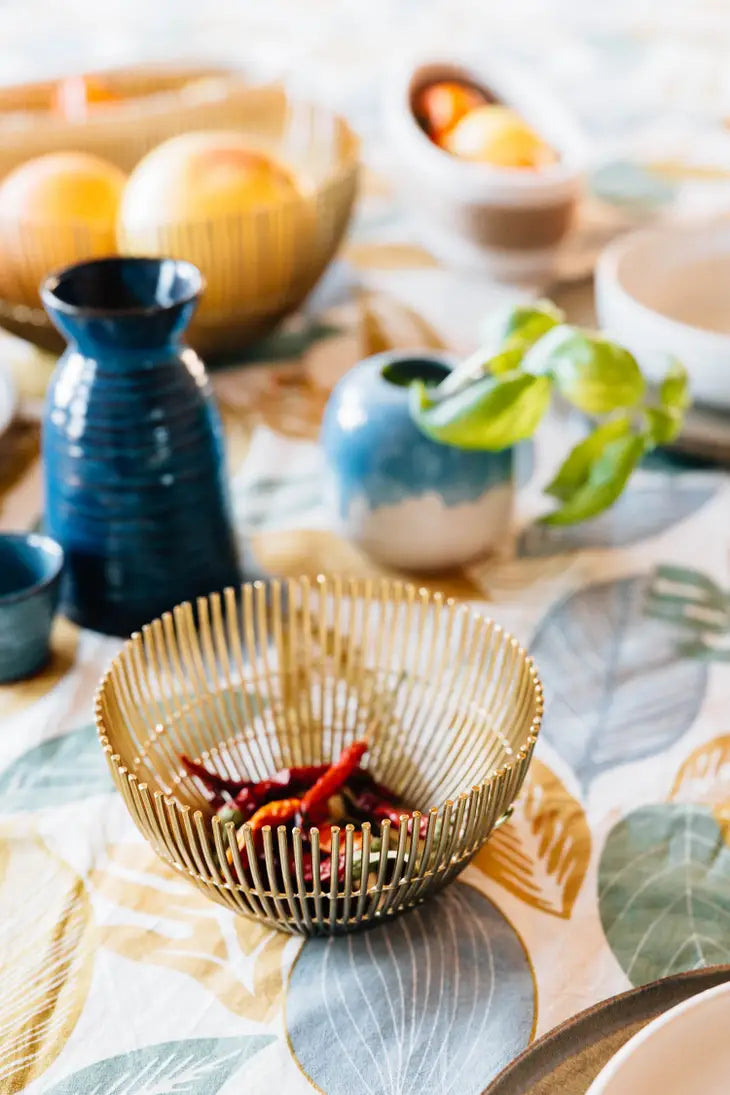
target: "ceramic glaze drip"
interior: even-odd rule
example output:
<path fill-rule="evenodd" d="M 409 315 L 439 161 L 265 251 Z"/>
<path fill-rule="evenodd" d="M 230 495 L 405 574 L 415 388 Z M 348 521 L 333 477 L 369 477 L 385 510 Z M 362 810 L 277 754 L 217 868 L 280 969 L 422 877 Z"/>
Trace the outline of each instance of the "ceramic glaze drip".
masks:
<path fill-rule="evenodd" d="M 222 429 L 203 364 L 194 352 L 180 345 L 178 337 L 194 311 L 197 271 L 182 262 L 124 259 L 85 264 L 61 275 L 59 287 L 43 294 L 51 318 L 71 344 L 57 366 L 49 388 L 43 434 L 47 527 L 66 551 L 67 565 L 61 609 L 82 625 L 117 634 L 126 634 L 182 601 L 238 583 L 240 576 L 229 508 Z M 156 304 L 154 294 L 148 307 L 112 309 L 104 314 L 67 303 L 91 285 L 89 268 L 102 280 L 121 264 L 126 285 L 133 287 L 137 263 L 147 268 L 138 292 L 143 295 L 160 284 L 165 286 L 164 303 Z M 174 267 L 177 298 L 169 278 L 150 279 L 149 264 Z M 110 288 L 118 287 L 121 280 L 117 272 Z"/>
<path fill-rule="evenodd" d="M 377 355 L 362 362 L 343 378 L 333 392 L 325 412 L 322 438 L 328 469 L 330 498 L 337 512 L 342 532 L 370 555 L 387 565 L 412 570 L 436 570 L 464 564 L 495 548 L 509 528 L 513 498 L 513 451 L 490 452 L 468 451 L 435 442 L 420 431 L 410 416 L 408 382 L 418 376 L 432 383 L 447 375 L 451 366 L 445 357 L 393 353 Z"/>

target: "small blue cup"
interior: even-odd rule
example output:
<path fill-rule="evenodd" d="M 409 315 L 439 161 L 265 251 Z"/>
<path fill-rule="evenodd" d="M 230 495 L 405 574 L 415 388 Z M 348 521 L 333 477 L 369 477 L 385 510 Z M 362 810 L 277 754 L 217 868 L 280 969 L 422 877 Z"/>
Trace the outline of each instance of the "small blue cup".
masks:
<path fill-rule="evenodd" d="M 50 633 L 59 598 L 61 574 L 64 560 L 62 548 L 52 539 L 33 533 L 2 533 L 0 537 L 0 684 L 30 676 L 44 665 L 48 658 Z"/>

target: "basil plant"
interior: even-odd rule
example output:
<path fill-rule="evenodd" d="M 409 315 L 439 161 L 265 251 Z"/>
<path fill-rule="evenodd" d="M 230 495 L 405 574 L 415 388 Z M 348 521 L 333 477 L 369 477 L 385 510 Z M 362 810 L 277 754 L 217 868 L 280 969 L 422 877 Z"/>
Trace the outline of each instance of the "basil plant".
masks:
<path fill-rule="evenodd" d="M 650 389 L 634 357 L 625 349 L 601 335 L 566 324 L 564 314 L 548 300 L 514 308 L 496 314 L 488 324 L 486 345 L 458 366 L 438 385 L 427 386 L 422 380 L 413 383 L 410 393 L 410 413 L 420 429 L 435 441 L 464 449 L 501 450 L 533 436 L 556 394 L 592 419 L 593 430 L 569 452 L 553 481 L 544 489 L 558 504 L 543 520 L 551 524 L 568 524 L 591 518 L 610 507 L 619 497 L 645 453 L 678 437 L 689 401 L 687 376 L 679 362 L 672 361 L 658 391 Z"/>

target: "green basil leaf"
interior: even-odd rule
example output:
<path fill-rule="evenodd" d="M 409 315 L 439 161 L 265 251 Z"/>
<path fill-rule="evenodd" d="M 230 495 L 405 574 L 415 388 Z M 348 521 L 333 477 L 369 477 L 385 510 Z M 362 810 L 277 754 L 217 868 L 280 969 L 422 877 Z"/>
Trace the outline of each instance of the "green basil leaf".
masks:
<path fill-rule="evenodd" d="M 487 371 L 493 375 L 503 375 L 504 373 L 513 371 L 518 368 L 524 356 L 525 350 L 517 345 L 508 348 L 488 359 L 486 366 Z"/>
<path fill-rule="evenodd" d="M 660 388 L 660 396 L 663 407 L 681 412 L 685 411 L 691 403 L 688 378 L 685 368 L 677 359 L 672 359 L 670 366 Z"/>
<path fill-rule="evenodd" d="M 617 500 L 645 452 L 646 442 L 644 436 L 630 435 L 610 442 L 590 469 L 587 479 L 571 498 L 558 510 L 546 516 L 542 521 L 551 525 L 562 525 L 571 524 L 595 516 L 608 508 Z"/>
<path fill-rule="evenodd" d="M 657 408 L 653 407 L 646 407 L 645 414 L 647 419 L 650 437 L 654 445 L 664 445 L 673 442 L 680 434 L 683 423 L 683 414 L 681 410 L 670 407 Z"/>
<path fill-rule="evenodd" d="M 529 350 L 523 362 L 524 369 L 537 375 L 552 375 L 564 397 L 572 404 L 587 414 L 604 414 L 620 408 L 633 407 L 644 397 L 645 382 L 636 360 L 628 351 L 601 336 L 583 331 L 568 325 L 562 325 L 550 331 Z"/>
<path fill-rule="evenodd" d="M 566 315 L 551 301 L 542 299 L 528 305 L 509 306 L 497 310 L 488 317 L 482 326 L 481 335 L 486 344 L 491 345 L 495 351 L 506 344 L 510 346 L 520 346 L 524 350 L 534 343 L 548 331 L 564 321 Z"/>
<path fill-rule="evenodd" d="M 551 383 L 549 377 L 537 377 L 514 372 L 499 376 L 488 376 L 445 398 L 433 400 L 436 389 L 428 390 L 421 381 L 411 385 L 410 398 L 411 415 L 421 430 L 433 440 L 465 449 L 501 450 L 532 436 L 550 403 Z"/>
<path fill-rule="evenodd" d="M 628 435 L 631 431 L 631 420 L 626 415 L 607 421 L 599 426 L 582 441 L 575 446 L 564 461 L 552 482 L 545 489 L 546 493 L 562 501 L 570 499 L 588 480 L 592 467 L 611 442 Z"/>
<path fill-rule="evenodd" d="M 438 386 L 438 393 L 440 398 L 453 395 L 473 384 L 480 379 L 513 371 L 519 366 L 525 352 L 516 346 L 511 349 L 503 351 L 490 357 L 485 349 L 481 348 L 457 365 Z"/>

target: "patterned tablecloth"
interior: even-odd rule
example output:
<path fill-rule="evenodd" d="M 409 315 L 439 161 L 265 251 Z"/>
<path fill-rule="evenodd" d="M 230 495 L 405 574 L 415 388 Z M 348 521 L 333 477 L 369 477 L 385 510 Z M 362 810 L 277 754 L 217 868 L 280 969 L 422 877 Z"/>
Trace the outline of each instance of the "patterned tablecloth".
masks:
<path fill-rule="evenodd" d="M 730 678 L 728 670 L 730 483 L 723 473 L 658 456 L 645 465 L 626 498 L 611 513 L 583 528 L 550 531 L 531 523 L 560 438 L 550 428 L 522 469 L 518 526 L 502 558 L 428 583 L 486 609 L 531 648 L 544 678 L 548 711 L 530 778 L 514 815 L 448 891 L 421 909 L 375 932 L 345 939 L 301 941 L 232 917 L 173 875 L 142 841 L 111 785 L 91 722 L 91 694 L 118 643 L 58 622 L 51 664 L 34 679 L 0 689 L 0 1092 L 94 1095 L 325 1093 L 329 1095 L 476 1095 L 531 1039 L 598 999 L 675 971 L 730 960 Z M 479 316 L 505 292 L 440 268 L 406 231 L 383 181 L 370 175 L 353 237 L 308 309 L 251 354 L 249 363 L 214 375 L 226 428 L 236 512 L 251 569 L 293 576 L 322 570 L 374 575 L 376 568 L 333 533 L 323 500 L 316 429 L 334 379 L 360 357 L 388 346 L 471 344 Z M 49 363 L 23 347 L 3 343 L 25 395 L 18 420 L 0 442 L 0 528 L 31 527 L 42 517 L 36 410 Z M 575 288 L 560 291 L 573 316 L 589 310 L 589 297 Z"/>

